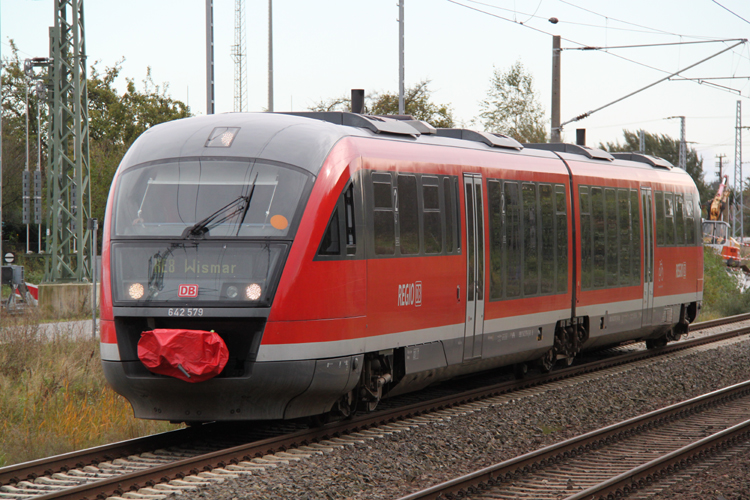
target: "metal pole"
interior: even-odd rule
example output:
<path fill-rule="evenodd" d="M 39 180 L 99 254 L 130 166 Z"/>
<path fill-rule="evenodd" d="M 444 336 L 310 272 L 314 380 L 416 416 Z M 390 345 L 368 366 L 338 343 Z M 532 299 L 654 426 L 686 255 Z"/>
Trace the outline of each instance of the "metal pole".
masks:
<path fill-rule="evenodd" d="M 739 233 L 740 241 L 744 243 L 744 204 L 743 195 L 744 185 L 742 171 L 742 152 L 741 133 L 742 129 L 741 116 L 741 101 L 738 100 L 736 104 L 736 120 L 735 143 L 735 179 L 734 183 L 735 195 L 735 200 L 736 214 L 735 221 L 739 216 Z M 733 228 L 733 236 L 737 236 L 736 224 Z M 739 211 L 738 216 L 736 212 Z"/>
<path fill-rule="evenodd" d="M 561 37 L 555 34 L 553 38 L 552 63 L 552 91 L 551 114 L 551 126 L 550 143 L 562 143 L 560 123 L 560 107 L 561 51 Z"/>
<path fill-rule="evenodd" d="M 23 209 L 26 226 L 26 254 L 30 253 L 30 198 L 29 183 L 30 179 L 29 175 L 29 161 L 30 157 L 29 148 L 29 86 L 30 82 L 27 77 L 26 84 L 26 99 L 25 104 L 26 108 L 25 125 L 25 139 L 26 143 L 25 170 L 23 176 L 22 196 L 23 200 Z"/>
<path fill-rule="evenodd" d="M 268 5 L 268 111 L 273 113 L 274 109 L 273 80 L 273 41 L 272 18 L 272 0 L 269 0 Z"/>
<path fill-rule="evenodd" d="M 0 259 L 3 259 L 2 244 L 3 231 L 2 228 L 2 111 L 0 107 Z M 3 63 L 2 65 L 1 44 L 0 45 L 0 82 L 1 80 Z M 0 83 L 0 102 L 2 102 L 2 86 Z M 0 268 L 1 264 L 2 260 L 0 260 Z M 2 39 L 1 34 L 0 35 L 0 39 Z M 0 19 L 1 21 L 1 14 Z"/>
<path fill-rule="evenodd" d="M 685 116 L 680 116 L 681 124 L 681 136 L 679 152 L 679 167 L 686 171 L 686 158 L 687 154 L 686 147 L 686 127 Z"/>
<path fill-rule="evenodd" d="M 207 101 L 206 108 L 206 114 L 214 114 L 215 110 L 214 89 L 214 61 L 213 38 L 213 0 L 206 0 L 206 97 Z"/>
<path fill-rule="evenodd" d="M 404 0 L 399 0 L 399 112 L 400 116 L 405 114 L 405 87 L 404 82 L 405 78 L 404 59 L 405 52 L 404 45 Z"/>
<path fill-rule="evenodd" d="M 41 239 L 42 237 L 42 227 L 41 216 L 42 212 L 41 203 L 41 107 L 42 99 L 38 93 L 37 96 L 37 120 L 38 130 L 37 142 L 38 158 L 37 169 L 40 187 L 37 193 L 37 181 L 35 175 L 35 208 L 35 212 L 40 215 L 37 221 L 38 227 L 38 244 L 37 253 L 42 253 Z"/>
<path fill-rule="evenodd" d="M 93 231 L 92 258 L 92 338 L 96 339 L 97 325 L 96 313 L 97 309 L 97 278 L 96 274 L 97 268 L 96 264 L 97 246 L 98 220 L 94 218 L 90 218 L 88 221 L 88 229 Z"/>

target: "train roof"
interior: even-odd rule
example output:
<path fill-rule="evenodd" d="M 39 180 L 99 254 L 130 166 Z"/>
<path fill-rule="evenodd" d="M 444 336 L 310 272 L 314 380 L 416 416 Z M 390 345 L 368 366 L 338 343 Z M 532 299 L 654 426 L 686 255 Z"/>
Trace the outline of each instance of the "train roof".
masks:
<path fill-rule="evenodd" d="M 509 137 L 498 134 L 462 129 L 437 129 L 408 115 L 383 117 L 341 112 L 299 112 L 295 113 L 228 113 L 195 117 L 177 120 L 152 127 L 139 137 L 122 160 L 121 169 L 126 169 L 136 165 L 180 157 L 223 157 L 267 159 L 294 165 L 317 175 L 325 159 L 338 141 L 345 137 L 377 137 L 400 141 L 484 150 L 496 150 L 514 154 L 566 159 L 632 167 L 682 171 L 661 158 L 635 153 L 609 153 L 602 150 L 569 144 L 521 144 Z"/>

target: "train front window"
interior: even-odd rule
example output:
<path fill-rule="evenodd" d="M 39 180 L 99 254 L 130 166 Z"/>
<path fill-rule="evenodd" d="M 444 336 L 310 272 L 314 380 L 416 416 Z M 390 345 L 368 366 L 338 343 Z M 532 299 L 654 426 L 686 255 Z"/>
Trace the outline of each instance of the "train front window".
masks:
<path fill-rule="evenodd" d="M 218 237 L 285 237 L 289 234 L 308 176 L 298 171 L 256 160 L 191 159 L 152 164 L 127 170 L 120 176 L 115 204 L 114 236 L 176 237 L 193 236 Z"/>
<path fill-rule="evenodd" d="M 274 243 L 238 241 L 194 241 L 121 241 L 113 243 L 111 249 L 111 269 L 113 281 L 113 300 L 120 305 L 150 305 L 174 302 L 184 304 L 197 303 L 211 305 L 220 302 L 229 306 L 269 306 L 278 278 L 282 259 L 289 246 L 284 242 Z"/>

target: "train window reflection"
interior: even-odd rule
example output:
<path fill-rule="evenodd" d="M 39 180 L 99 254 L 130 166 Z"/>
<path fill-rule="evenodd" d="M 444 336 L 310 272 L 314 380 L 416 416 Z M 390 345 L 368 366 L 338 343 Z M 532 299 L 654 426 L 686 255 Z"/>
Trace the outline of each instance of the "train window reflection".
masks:
<path fill-rule="evenodd" d="M 396 243 L 395 236 L 395 213 L 393 209 L 393 205 L 391 178 L 390 173 L 372 173 L 373 188 L 374 210 L 373 218 L 374 222 L 374 249 L 376 255 L 394 255 Z"/>
<path fill-rule="evenodd" d="M 556 293 L 564 293 L 567 291 L 568 273 L 568 254 L 567 250 L 568 244 L 567 214 L 566 206 L 565 185 L 555 185 L 556 236 Z"/>
<path fill-rule="evenodd" d="M 656 223 L 657 245 L 663 247 L 666 243 L 666 238 L 665 227 L 666 229 L 664 206 L 664 193 L 658 190 L 655 194 L 655 207 Z"/>
<path fill-rule="evenodd" d="M 424 240 L 424 250 L 426 254 L 437 254 L 442 252 L 443 239 L 442 228 L 442 218 L 440 208 L 440 200 L 438 182 L 437 177 L 432 177 L 422 176 L 422 182 L 423 204 Z"/>
<path fill-rule="evenodd" d="M 271 224 L 270 218 L 278 216 L 293 222 L 308 176 L 302 172 L 253 160 L 181 160 L 147 165 L 126 170 L 120 175 L 115 205 L 115 236 L 182 236 L 186 229 L 211 237 L 286 236 L 292 225 Z"/>
<path fill-rule="evenodd" d="M 541 221 L 541 237 L 542 241 L 541 250 L 541 293 L 545 294 L 554 292 L 555 268 L 555 233 L 554 226 L 555 222 L 552 192 L 553 186 L 549 184 L 539 184 L 539 190 Z"/>
<path fill-rule="evenodd" d="M 400 203 L 399 207 L 400 227 L 400 248 L 401 254 L 418 254 L 420 250 L 417 187 L 416 177 L 411 175 L 398 175 L 398 192 Z"/>

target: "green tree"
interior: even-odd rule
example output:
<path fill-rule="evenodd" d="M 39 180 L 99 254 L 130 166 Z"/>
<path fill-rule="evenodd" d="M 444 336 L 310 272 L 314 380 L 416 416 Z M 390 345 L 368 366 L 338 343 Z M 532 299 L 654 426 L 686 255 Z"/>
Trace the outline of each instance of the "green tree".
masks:
<path fill-rule="evenodd" d="M 100 73 L 93 65 L 88 81 L 90 145 L 90 164 L 92 213 L 93 217 L 103 220 L 107 197 L 114 174 L 122 158 L 134 141 L 149 128 L 160 123 L 191 116 L 190 111 L 186 104 L 169 96 L 167 85 L 156 85 L 153 81 L 149 67 L 146 76 L 142 83 L 142 91 L 137 88 L 133 79 L 126 79 L 127 84 L 125 93 L 120 95 L 114 85 L 121 71 L 122 60 Z"/>
<path fill-rule="evenodd" d="M 26 94 L 28 86 L 31 93 L 29 99 L 29 169 L 35 171 L 37 162 L 37 101 L 33 88 L 34 82 L 30 82 L 23 71 L 23 61 L 19 58 L 17 46 L 10 40 L 11 52 L 3 59 L 2 86 L 2 183 L 2 202 L 3 238 L 15 242 L 25 241 L 25 228 L 22 222 L 22 178 L 26 163 Z M 44 134 L 47 126 L 46 113 L 42 112 L 42 134 Z M 12 248 L 21 251 L 21 246 Z M 35 228 L 32 237 L 36 237 Z"/>
<path fill-rule="evenodd" d="M 406 89 L 404 94 L 405 114 L 410 115 L 417 119 L 428 123 L 437 128 L 454 128 L 455 121 L 451 107 L 447 105 L 436 104 L 431 101 L 432 92 L 429 88 L 430 80 L 422 80 L 413 86 Z M 365 113 L 375 115 L 398 115 L 398 104 L 399 98 L 398 93 L 376 92 L 366 95 L 365 100 Z M 346 96 L 320 101 L 308 109 L 312 111 L 351 111 L 351 98 Z"/>
<path fill-rule="evenodd" d="M 185 104 L 170 97 L 167 85 L 155 85 L 149 68 L 140 90 L 132 79 L 126 79 L 126 90 L 122 94 L 115 89 L 115 82 L 120 75 L 122 61 L 118 61 L 114 66 L 105 68 L 102 74 L 97 69 L 97 62 L 92 67 L 87 83 L 89 108 L 90 172 L 92 216 L 103 220 L 109 189 L 116 169 L 127 150 L 136 138 L 150 127 L 163 122 L 191 116 L 190 110 Z M 11 55 L 3 59 L 2 88 L 2 170 L 3 182 L 2 213 L 4 224 L 3 238 L 20 241 L 25 230 L 22 223 L 22 176 L 25 165 L 26 78 L 23 72 L 23 61 L 19 59 L 15 43 L 11 40 Z M 36 98 L 29 99 L 30 131 L 30 167 L 35 170 L 37 154 Z M 47 118 L 44 105 L 41 113 L 43 182 L 46 182 L 46 148 Z M 43 201 L 46 196 L 43 185 Z M 37 228 L 32 224 L 32 232 Z"/>
<path fill-rule="evenodd" d="M 495 67 L 487 96 L 480 104 L 481 113 L 478 120 L 486 131 L 507 135 L 521 142 L 532 143 L 540 143 L 547 142 L 547 125 L 545 120 L 544 111 L 533 85 L 533 78 L 531 74 L 527 73 L 521 62 L 517 61 L 508 71 L 503 72 Z"/>
<path fill-rule="evenodd" d="M 645 133 L 645 154 L 660 157 L 675 165 L 679 165 L 679 157 L 680 141 L 665 134 L 657 134 Z M 698 155 L 694 148 L 687 148 L 686 171 L 692 178 L 697 186 L 702 205 L 713 198 L 713 194 L 704 181 L 703 160 Z M 623 145 L 618 142 L 601 144 L 598 146 L 610 152 L 629 152 L 640 151 L 640 138 L 637 132 L 623 130 L 625 141 Z"/>

